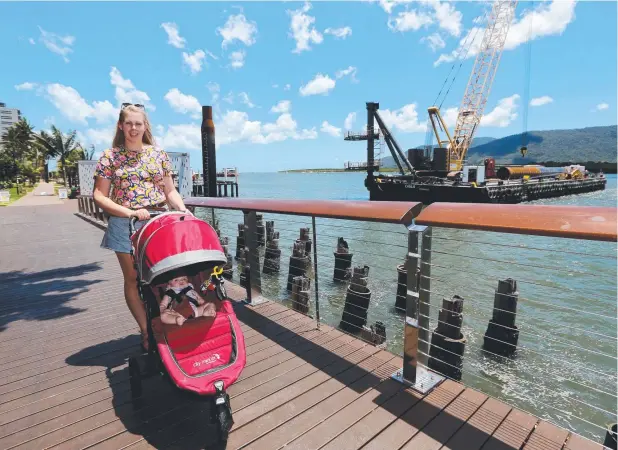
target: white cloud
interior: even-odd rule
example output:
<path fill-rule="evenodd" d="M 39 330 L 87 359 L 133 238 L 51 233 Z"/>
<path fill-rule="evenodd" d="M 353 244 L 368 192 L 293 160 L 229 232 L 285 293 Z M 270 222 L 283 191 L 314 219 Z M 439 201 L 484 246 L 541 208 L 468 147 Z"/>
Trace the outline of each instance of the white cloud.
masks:
<path fill-rule="evenodd" d="M 144 105 L 146 108 L 154 111 L 156 109 L 154 105 L 150 103 L 150 98 L 146 92 L 137 90 L 130 79 L 125 79 L 116 67 L 112 66 L 110 73 L 110 78 L 111 84 L 115 86 L 115 94 L 117 102 L 120 103 L 126 102 Z"/>
<path fill-rule="evenodd" d="M 324 121 L 321 126 L 321 132 L 329 134 L 334 137 L 339 137 L 341 134 L 341 128 L 336 127 L 330 124 L 326 121 Z"/>
<path fill-rule="evenodd" d="M 408 11 L 400 12 L 395 19 L 389 17 L 388 26 L 391 31 L 398 31 L 402 32 L 409 31 L 416 31 L 424 26 L 426 27 L 434 22 L 430 16 L 423 12 L 418 12 L 414 10 Z"/>
<path fill-rule="evenodd" d="M 217 28 L 217 32 L 223 37 L 222 46 L 225 49 L 229 43 L 237 40 L 243 43 L 247 46 L 251 46 L 256 42 L 255 37 L 257 33 L 257 27 L 255 22 L 248 22 L 244 14 L 239 14 L 237 15 L 230 15 L 227 20 L 224 26 Z"/>
<path fill-rule="evenodd" d="M 380 5 L 384 10 L 386 12 L 390 15 L 393 9 L 393 8 L 399 4 L 409 3 L 413 0 L 379 0 Z"/>
<path fill-rule="evenodd" d="M 517 118 L 517 111 L 518 106 L 517 102 L 520 97 L 517 93 L 511 96 L 501 99 L 496 107 L 490 112 L 484 115 L 481 119 L 480 125 L 483 126 L 506 127 Z"/>
<path fill-rule="evenodd" d="M 16 90 L 33 90 L 37 85 L 37 83 L 27 82 L 25 82 L 14 86 Z"/>
<path fill-rule="evenodd" d="M 291 17 L 291 21 L 290 25 L 291 35 L 296 41 L 296 46 L 292 53 L 300 53 L 304 51 L 312 50 L 310 44 L 319 44 L 323 42 L 323 36 L 314 26 L 315 18 L 306 14 L 311 8 L 311 6 L 307 1 L 302 8 L 292 11 L 288 10 L 287 12 Z"/>
<path fill-rule="evenodd" d="M 270 112 L 277 113 L 285 113 L 290 111 L 291 107 L 291 102 L 288 100 L 283 100 L 278 103 L 278 104 L 273 106 L 270 111 Z"/>
<path fill-rule="evenodd" d="M 277 84 L 273 84 L 272 87 L 275 88 L 275 89 L 279 87 L 279 85 Z"/>
<path fill-rule="evenodd" d="M 356 119 L 356 112 L 353 112 L 349 113 L 344 121 L 344 129 L 349 130 L 351 130 L 354 123 L 355 123 Z"/>
<path fill-rule="evenodd" d="M 337 38 L 344 39 L 351 35 L 352 31 L 351 27 L 347 26 L 339 28 L 327 28 L 324 32 L 325 34 L 329 34 L 334 36 Z"/>
<path fill-rule="evenodd" d="M 105 123 L 117 119 L 118 111 L 109 101 L 96 101 L 91 105 L 81 96 L 77 90 L 70 86 L 67 86 L 57 83 L 48 84 L 44 90 L 44 94 L 61 113 L 70 120 L 74 122 L 86 125 L 89 118 L 95 119 L 99 123 Z"/>
<path fill-rule="evenodd" d="M 560 35 L 575 18 L 574 10 L 576 1 L 572 0 L 555 0 L 550 3 L 542 1 L 536 9 L 526 11 L 520 19 L 514 21 L 510 28 L 505 41 L 504 50 L 510 50 L 514 49 L 530 40 L 538 39 L 545 36 Z M 434 67 L 443 62 L 451 62 L 456 59 L 473 58 L 479 53 L 484 31 L 484 28 L 474 27 L 460 40 L 459 48 L 450 53 L 442 54 L 434 63 Z M 469 51 L 462 51 L 464 46 L 470 45 Z"/>
<path fill-rule="evenodd" d="M 403 132 L 413 133 L 414 132 L 426 132 L 426 123 L 420 123 L 416 103 L 404 105 L 404 106 L 397 110 L 391 111 L 387 109 L 380 111 L 380 115 L 388 128 L 392 130 L 398 129 Z"/>
<path fill-rule="evenodd" d="M 601 103 L 597 105 L 596 108 L 597 111 L 607 110 L 609 107 L 610 106 L 606 103 Z"/>
<path fill-rule="evenodd" d="M 430 35 L 422 38 L 420 42 L 427 42 L 430 48 L 434 51 L 444 48 L 446 44 L 445 43 L 441 36 L 437 33 L 434 33 Z"/>
<path fill-rule="evenodd" d="M 242 68 L 244 65 L 245 61 L 244 61 L 246 54 L 244 50 L 238 50 L 240 51 L 236 51 L 232 52 L 229 56 L 230 62 L 231 67 L 235 69 Z"/>
<path fill-rule="evenodd" d="M 111 146 L 115 132 L 115 127 L 111 127 L 107 128 L 90 128 L 85 130 L 85 133 L 79 132 L 77 134 L 78 140 L 82 145 L 87 147 L 91 145 L 107 147 Z"/>
<path fill-rule="evenodd" d="M 219 147 L 237 142 L 244 142 L 258 144 L 265 144 L 284 141 L 289 139 L 300 140 L 317 138 L 317 131 L 315 127 L 311 129 L 298 129 L 298 125 L 289 113 L 281 114 L 275 122 L 263 124 L 259 121 L 250 121 L 247 112 L 232 110 L 225 113 L 217 120 L 217 143 Z M 197 150 L 201 148 L 201 137 L 200 126 L 196 124 L 170 125 L 165 132 L 156 139 L 166 148 Z"/>
<path fill-rule="evenodd" d="M 284 87 L 285 92 L 286 91 L 289 91 L 291 89 L 291 85 L 290 84 L 286 84 Z"/>
<path fill-rule="evenodd" d="M 542 106 L 553 102 L 553 98 L 549 96 L 545 95 L 537 98 L 533 98 L 530 102 L 531 107 L 532 106 Z"/>
<path fill-rule="evenodd" d="M 75 42 L 75 37 L 69 35 L 63 36 L 50 32 L 45 31 L 39 25 L 39 29 L 41 34 L 39 39 L 42 41 L 46 48 L 47 48 L 52 52 L 58 54 L 62 56 L 65 62 L 69 62 L 67 55 L 73 51 L 72 47 Z"/>
<path fill-rule="evenodd" d="M 313 80 L 309 81 L 305 86 L 301 86 L 299 90 L 300 94 L 304 96 L 323 94 L 327 94 L 330 90 L 334 89 L 336 82 L 327 75 L 325 75 L 318 73 Z"/>
<path fill-rule="evenodd" d="M 194 124 L 179 124 L 175 125 L 169 125 L 164 134 L 162 129 L 157 130 L 159 135 L 155 137 L 158 144 L 164 148 L 169 149 L 177 149 L 196 150 L 201 149 L 201 130 L 200 125 Z M 219 140 L 217 135 L 217 144 L 220 145 Z"/>
<path fill-rule="evenodd" d="M 189 67 L 192 74 L 195 74 L 201 71 L 206 55 L 204 51 L 198 48 L 193 54 L 189 54 L 185 52 L 182 53 L 183 64 Z"/>
<path fill-rule="evenodd" d="M 247 93 L 246 92 L 242 92 L 238 94 L 242 103 L 246 105 L 250 108 L 254 108 L 256 105 L 252 103 Z"/>
<path fill-rule="evenodd" d="M 211 82 L 213 81 L 207 83 L 207 87 L 212 97 L 211 96 L 211 101 L 214 105 L 218 102 L 220 91 L 220 86 L 215 82 Z"/>
<path fill-rule="evenodd" d="M 164 29 L 168 36 L 168 43 L 173 46 L 177 48 L 184 48 L 186 41 L 186 39 L 180 36 L 178 28 L 176 23 L 171 22 L 161 23 L 161 27 Z"/>
<path fill-rule="evenodd" d="M 430 1 L 434 9 L 435 17 L 438 22 L 440 28 L 445 30 L 453 36 L 457 37 L 461 34 L 462 26 L 462 13 L 456 10 L 454 5 L 447 3 L 443 3 L 438 0 Z"/>
<path fill-rule="evenodd" d="M 35 40 L 33 38 L 29 38 L 28 41 L 30 44 L 35 45 Z"/>
<path fill-rule="evenodd" d="M 185 114 L 191 114 L 192 117 L 196 118 L 200 117 L 202 107 L 197 98 L 193 96 L 184 94 L 177 88 L 173 88 L 166 93 L 164 97 L 168 102 L 170 106 L 174 111 Z"/>
<path fill-rule="evenodd" d="M 351 75 L 352 81 L 354 82 L 358 82 L 358 81 L 355 76 L 356 76 L 357 68 L 353 66 L 350 66 L 346 69 L 340 70 L 336 72 L 335 76 L 338 80 L 346 76 Z"/>

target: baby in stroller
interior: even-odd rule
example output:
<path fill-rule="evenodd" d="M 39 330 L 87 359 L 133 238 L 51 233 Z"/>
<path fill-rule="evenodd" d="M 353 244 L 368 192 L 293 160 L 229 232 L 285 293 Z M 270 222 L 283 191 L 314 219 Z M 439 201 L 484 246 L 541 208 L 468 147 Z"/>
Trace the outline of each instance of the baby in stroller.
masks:
<path fill-rule="evenodd" d="M 177 271 L 171 274 L 172 278 L 168 282 L 160 303 L 160 317 L 162 323 L 173 325 L 182 325 L 188 318 L 207 317 L 216 317 L 217 311 L 216 300 L 211 298 L 206 282 L 202 287 L 203 296 L 199 294 L 190 281 L 188 276 L 180 271 Z"/>

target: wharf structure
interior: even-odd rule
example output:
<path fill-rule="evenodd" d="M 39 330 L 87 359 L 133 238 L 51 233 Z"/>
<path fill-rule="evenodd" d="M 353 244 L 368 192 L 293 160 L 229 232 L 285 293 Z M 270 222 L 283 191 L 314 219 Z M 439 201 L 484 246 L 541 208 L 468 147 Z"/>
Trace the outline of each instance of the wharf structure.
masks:
<path fill-rule="evenodd" d="M 392 449 L 424 447 L 462 449 L 602 449 L 601 443 L 549 422 L 426 368 L 430 332 L 426 306 L 427 268 L 414 258 L 406 260 L 407 271 L 423 270 L 419 285 L 416 277 L 407 277 L 406 316 L 403 326 L 405 339 L 403 357 L 328 322 L 325 301 L 313 276 L 308 314 L 303 314 L 263 290 L 261 266 L 251 263 L 259 252 L 259 239 L 245 240 L 245 268 L 234 272 L 248 275 L 243 289 L 233 280 L 227 285 L 246 339 L 247 364 L 239 380 L 229 389 L 235 421 L 226 448 L 272 448 Z M 203 448 L 211 437 L 203 404 L 184 397 L 156 378 L 146 385 L 140 402 L 131 399 L 127 358 L 139 351 L 139 334 L 123 298 L 123 281 L 114 254 L 98 247 L 106 219 L 87 196 L 56 206 L 0 209 L 0 244 L 5 250 L 0 257 L 3 298 L 0 351 L 5 355 L 0 400 L 0 447 L 5 448 L 172 448 Z M 400 203 L 188 198 L 184 202 L 196 211 L 216 209 L 218 215 L 244 211 L 246 237 L 256 232 L 256 212 L 300 216 L 316 219 L 343 221 L 342 233 L 360 220 L 369 228 L 385 223 L 400 226 L 419 238 L 409 249 L 423 259 L 431 228 L 450 227 L 616 242 L 616 209 L 606 208 L 544 210 L 543 221 L 535 220 L 538 207 L 526 206 L 516 211 L 524 226 L 514 229 L 495 204 L 454 214 L 441 207 L 422 210 L 417 203 Z M 311 262 L 318 271 L 324 263 L 314 234 L 309 233 Z M 17 238 L 26 230 L 38 230 L 30 239 Z M 566 219 L 571 225 L 567 231 L 561 225 Z"/>

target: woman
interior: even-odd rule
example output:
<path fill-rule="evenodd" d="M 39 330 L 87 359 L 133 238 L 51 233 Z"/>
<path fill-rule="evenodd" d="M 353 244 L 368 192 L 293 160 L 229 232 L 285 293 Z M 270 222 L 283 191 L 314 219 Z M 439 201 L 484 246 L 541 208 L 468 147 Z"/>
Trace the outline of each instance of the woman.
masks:
<path fill-rule="evenodd" d="M 142 351 L 148 351 L 146 311 L 138 293 L 135 269 L 130 255 L 129 222 L 131 217 L 137 217 L 139 221 L 149 220 L 149 209 L 162 209 L 168 205 L 174 209 L 187 212 L 180 194 L 176 191 L 171 175 L 171 165 L 166 152 L 154 146 L 151 127 L 143 106 L 123 103 L 111 149 L 106 150 L 100 158 L 95 170 L 95 183 L 93 195 L 95 203 L 109 215 L 108 226 L 100 246 L 115 251 L 124 277 L 124 291 L 127 304 L 139 326 L 142 337 Z"/>

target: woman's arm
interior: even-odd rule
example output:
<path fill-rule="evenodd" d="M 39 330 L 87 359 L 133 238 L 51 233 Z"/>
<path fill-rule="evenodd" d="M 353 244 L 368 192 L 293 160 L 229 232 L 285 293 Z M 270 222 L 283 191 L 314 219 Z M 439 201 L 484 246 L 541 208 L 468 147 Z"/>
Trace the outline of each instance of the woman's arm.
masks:
<path fill-rule="evenodd" d="M 163 176 L 164 186 L 164 193 L 166 197 L 168 204 L 174 209 L 185 212 L 186 208 L 183 201 L 181 196 L 175 187 L 173 180 L 171 176 Z"/>
<path fill-rule="evenodd" d="M 135 211 L 117 204 L 109 198 L 109 194 L 112 180 L 98 176 L 96 178 L 93 194 L 94 202 L 107 213 L 113 216 L 129 218 L 134 215 Z"/>

